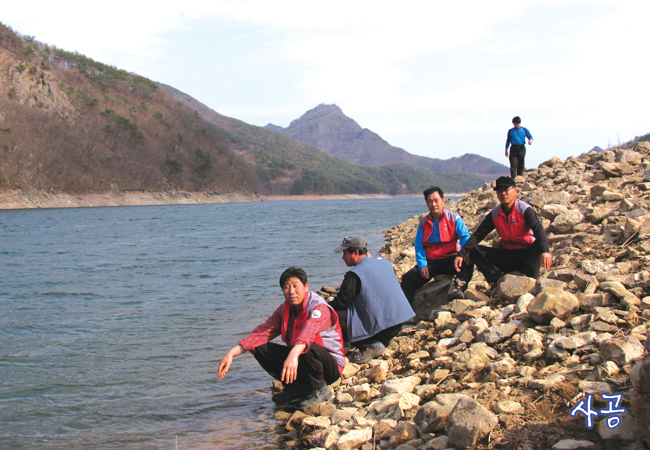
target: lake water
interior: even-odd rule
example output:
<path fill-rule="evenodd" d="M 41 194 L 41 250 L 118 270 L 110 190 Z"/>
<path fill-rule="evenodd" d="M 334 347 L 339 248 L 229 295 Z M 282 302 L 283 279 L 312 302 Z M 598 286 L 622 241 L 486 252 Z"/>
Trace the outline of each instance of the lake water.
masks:
<path fill-rule="evenodd" d="M 277 279 L 287 266 L 302 266 L 309 276 L 312 290 L 339 285 L 347 268 L 334 249 L 346 234 L 360 234 L 368 238 L 370 251 L 376 254 L 384 242 L 382 231 L 427 210 L 422 197 L 408 198 L 301 201 L 204 205 L 0 211 L 0 448 L 19 449 L 129 449 L 274 448 L 268 437 L 277 426 L 270 394 L 271 379 L 248 353 L 237 358 L 224 380 L 217 380 L 217 366 L 228 349 L 271 314 L 283 299 Z"/>

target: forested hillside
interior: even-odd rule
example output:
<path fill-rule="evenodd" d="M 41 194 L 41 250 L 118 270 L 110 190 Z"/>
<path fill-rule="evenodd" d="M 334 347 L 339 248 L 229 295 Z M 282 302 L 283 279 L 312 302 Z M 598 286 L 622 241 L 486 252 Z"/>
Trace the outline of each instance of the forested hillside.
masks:
<path fill-rule="evenodd" d="M 22 38 L 6 27 L 0 24 L 0 167 L 1 187 L 13 189 L 37 189 L 78 193 L 98 191 L 149 190 L 155 191 L 173 189 L 254 192 L 258 190 L 257 177 L 252 167 L 232 149 L 222 130 L 207 122 L 190 109 L 176 102 L 154 83 L 146 78 L 96 62 L 82 55 L 50 47 L 29 38 Z"/>
<path fill-rule="evenodd" d="M 481 179 L 440 178 L 421 168 L 403 165 L 393 165 L 370 169 L 347 162 L 276 132 L 223 116 L 170 87 L 160 85 L 146 78 L 37 41 L 31 37 L 21 36 L 0 23 L 0 190 L 14 190 L 73 193 L 144 191 L 158 192 L 180 190 L 200 192 L 264 194 L 395 194 L 414 193 L 435 182 L 451 191 L 466 191 L 482 185 Z"/>

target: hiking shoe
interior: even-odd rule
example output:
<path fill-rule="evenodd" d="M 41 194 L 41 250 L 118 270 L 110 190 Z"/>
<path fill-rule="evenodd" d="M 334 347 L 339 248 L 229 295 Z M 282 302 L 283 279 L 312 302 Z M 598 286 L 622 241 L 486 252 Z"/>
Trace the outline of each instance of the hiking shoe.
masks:
<path fill-rule="evenodd" d="M 319 389 L 312 391 L 306 395 L 299 405 L 298 408 L 303 411 L 319 403 L 327 402 L 333 398 L 333 394 L 332 393 L 327 385 Z"/>
<path fill-rule="evenodd" d="M 351 363 L 360 364 L 364 364 L 377 357 L 383 354 L 385 350 L 384 345 L 380 342 L 374 342 L 367 347 L 362 349 L 356 349 L 348 358 Z"/>
<path fill-rule="evenodd" d="M 284 388 L 281 392 L 272 395 L 272 400 L 277 406 L 284 405 L 290 405 L 302 401 L 304 397 L 310 393 L 309 389 L 303 386 L 302 386 L 292 384 Z"/>

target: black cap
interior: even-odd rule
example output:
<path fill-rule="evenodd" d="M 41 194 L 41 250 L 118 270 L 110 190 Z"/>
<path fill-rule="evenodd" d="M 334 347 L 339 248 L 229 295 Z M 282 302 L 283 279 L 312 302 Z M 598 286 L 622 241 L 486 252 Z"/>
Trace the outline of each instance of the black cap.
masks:
<path fill-rule="evenodd" d="M 341 246 L 334 249 L 335 252 L 341 252 L 350 248 L 361 249 L 366 249 L 367 245 L 367 241 L 363 237 L 355 235 L 347 236 L 344 238 Z"/>
<path fill-rule="evenodd" d="M 498 178 L 497 177 L 496 183 L 494 189 L 495 191 L 501 188 L 504 188 L 515 187 L 516 185 L 515 181 L 510 177 L 506 176 L 502 176 Z"/>

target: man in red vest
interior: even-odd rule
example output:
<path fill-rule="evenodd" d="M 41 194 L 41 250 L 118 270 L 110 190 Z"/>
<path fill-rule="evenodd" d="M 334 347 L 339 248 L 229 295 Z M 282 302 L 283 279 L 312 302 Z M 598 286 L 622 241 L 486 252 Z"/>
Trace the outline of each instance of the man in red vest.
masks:
<path fill-rule="evenodd" d="M 483 274 L 490 285 L 490 289 L 485 293 L 490 296 L 494 293 L 495 283 L 507 272 L 523 272 L 527 277 L 538 278 L 541 265 L 548 270 L 552 264 L 552 257 L 549 251 L 549 246 L 546 233 L 538 216 L 531 206 L 517 198 L 518 191 L 514 181 L 511 177 L 503 176 L 496 180 L 495 190 L 500 204 L 487 215 L 471 237 L 459 252 L 455 260 L 456 267 L 460 268 L 465 260 L 469 257 Z M 500 239 L 498 247 L 489 247 L 478 245 L 490 232 L 496 229 Z"/>
<path fill-rule="evenodd" d="M 417 266 L 414 267 L 402 277 L 401 287 L 409 302 L 413 303 L 416 291 L 426 284 L 431 278 L 441 274 L 457 275 L 451 285 L 447 296 L 447 300 L 464 298 L 464 293 L 473 273 L 473 264 L 468 263 L 457 269 L 455 265 L 455 258 L 459 250 L 469 239 L 470 235 L 462 218 L 456 213 L 445 209 L 445 200 L 443 191 L 439 187 L 433 186 L 423 192 L 426 203 L 430 213 L 421 219 L 419 223 L 414 244 L 415 245 Z"/>
<path fill-rule="evenodd" d="M 289 404 L 304 409 L 321 402 L 329 401 L 333 396 L 328 386 L 338 380 L 345 366 L 344 343 L 337 314 L 320 295 L 310 291 L 306 273 L 301 268 L 289 267 L 279 278 L 285 300 L 264 323 L 258 326 L 227 353 L 219 365 L 218 376 L 222 380 L 232 364 L 233 358 L 249 350 L 265 371 L 278 380 L 282 381 L 285 389 L 272 397 L 276 404 Z M 280 335 L 286 345 L 268 342 Z"/>

